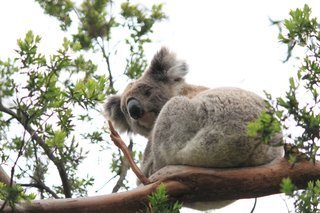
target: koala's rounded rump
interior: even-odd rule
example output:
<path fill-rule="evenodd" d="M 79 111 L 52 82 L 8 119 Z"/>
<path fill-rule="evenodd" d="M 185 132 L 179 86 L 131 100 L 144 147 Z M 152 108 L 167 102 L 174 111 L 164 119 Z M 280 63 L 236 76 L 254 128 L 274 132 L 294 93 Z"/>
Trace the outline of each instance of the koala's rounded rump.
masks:
<path fill-rule="evenodd" d="M 153 173 L 166 165 L 179 164 L 207 167 L 229 167 L 254 166 L 264 164 L 271 161 L 282 153 L 282 147 L 278 147 L 262 144 L 260 140 L 247 137 L 247 123 L 257 119 L 264 107 L 264 101 L 260 97 L 253 93 L 237 88 L 217 88 L 204 91 L 190 99 L 184 96 L 178 96 L 170 99 L 161 111 L 155 123 L 153 131 L 151 148 L 154 155 L 153 167 L 149 174 Z"/>

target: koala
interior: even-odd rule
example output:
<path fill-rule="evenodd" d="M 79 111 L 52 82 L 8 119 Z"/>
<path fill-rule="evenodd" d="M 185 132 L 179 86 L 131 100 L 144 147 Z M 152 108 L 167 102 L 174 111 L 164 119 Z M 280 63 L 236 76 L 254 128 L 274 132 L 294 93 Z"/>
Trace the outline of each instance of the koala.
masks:
<path fill-rule="evenodd" d="M 282 137 L 281 132 L 270 141 L 272 146 L 260 143 L 259 138 L 251 138 L 247 136 L 247 127 L 248 123 L 258 118 L 264 108 L 264 100 L 256 94 L 242 89 L 229 87 L 211 89 L 201 86 L 192 85 L 185 82 L 185 77 L 188 72 L 187 64 L 182 60 L 177 59 L 176 55 L 163 47 L 153 58 L 149 67 L 140 78 L 129 84 L 122 94 L 109 97 L 105 105 L 105 112 L 107 119 L 111 120 L 117 129 L 122 132 L 130 132 L 142 135 L 148 138 L 148 143 L 145 150 L 141 167 L 144 174 L 148 177 L 167 165 L 187 165 L 214 168 L 224 168 L 265 165 L 283 154 L 282 146 L 276 146 L 281 143 Z M 229 204 L 231 201 L 214 205 L 219 207 Z M 199 209 L 209 209 L 200 207 Z"/>

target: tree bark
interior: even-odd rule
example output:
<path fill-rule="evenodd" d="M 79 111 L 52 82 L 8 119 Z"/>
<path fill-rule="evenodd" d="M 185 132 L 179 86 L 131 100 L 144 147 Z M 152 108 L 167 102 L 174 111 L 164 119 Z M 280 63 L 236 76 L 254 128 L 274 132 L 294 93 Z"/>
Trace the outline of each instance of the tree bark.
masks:
<path fill-rule="evenodd" d="M 172 200 L 178 200 L 187 203 L 199 201 L 214 201 L 229 200 L 245 198 L 252 198 L 279 193 L 281 180 L 286 177 L 290 177 L 294 184 L 299 188 L 304 188 L 309 180 L 313 180 L 320 179 L 320 162 L 313 163 L 306 161 L 296 163 L 294 167 L 288 163 L 287 159 L 283 158 L 274 161 L 269 164 L 256 167 L 237 168 L 229 169 L 213 169 L 184 166 L 168 166 L 160 170 L 149 179 L 154 183 L 138 187 L 130 191 L 100 196 L 96 196 L 84 198 L 76 198 L 48 200 L 38 200 L 28 203 L 26 202 L 18 204 L 15 212 L 57 212 L 61 213 L 66 212 L 108 212 L 117 213 L 134 212 L 145 209 L 148 204 L 147 198 L 157 187 L 162 181 L 165 185 L 168 193 Z M 11 210 L 8 206 L 4 212 L 10 212 Z"/>

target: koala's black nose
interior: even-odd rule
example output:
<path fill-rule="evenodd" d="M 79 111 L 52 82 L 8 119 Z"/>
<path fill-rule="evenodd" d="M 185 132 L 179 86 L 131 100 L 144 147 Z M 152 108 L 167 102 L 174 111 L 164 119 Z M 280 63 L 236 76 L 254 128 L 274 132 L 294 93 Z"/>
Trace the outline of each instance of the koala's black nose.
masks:
<path fill-rule="evenodd" d="M 134 119 L 138 119 L 142 117 L 144 113 L 144 111 L 141 105 L 138 100 L 134 99 L 130 99 L 127 104 L 127 108 L 130 116 L 131 117 Z"/>

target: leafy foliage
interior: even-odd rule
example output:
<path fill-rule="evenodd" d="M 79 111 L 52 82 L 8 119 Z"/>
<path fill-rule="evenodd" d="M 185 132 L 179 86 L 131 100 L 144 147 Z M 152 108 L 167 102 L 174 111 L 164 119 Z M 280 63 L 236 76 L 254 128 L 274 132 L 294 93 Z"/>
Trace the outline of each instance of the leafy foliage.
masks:
<path fill-rule="evenodd" d="M 305 5 L 303 9 L 299 9 L 293 10 L 290 11 L 290 19 L 283 20 L 283 24 L 287 32 L 286 34 L 280 33 L 279 35 L 279 39 L 280 41 L 288 46 L 288 56 L 286 59 L 286 61 L 291 57 L 292 51 L 296 45 L 303 46 L 307 46 L 309 42 L 309 40 L 314 34 L 317 30 L 317 22 L 316 18 L 310 18 L 311 12 L 311 8 L 307 5 Z M 279 28 L 282 29 L 282 27 Z"/>
<path fill-rule="evenodd" d="M 311 9 L 306 4 L 303 9 L 292 10 L 290 13 L 291 18 L 284 21 L 284 26 L 286 30 L 286 33 L 280 33 L 279 37 L 281 42 L 288 45 L 288 58 L 292 53 L 294 46 L 297 45 L 304 49 L 306 52 L 305 56 L 295 78 L 289 78 L 289 88 L 284 98 L 277 98 L 278 111 L 285 112 L 282 117 L 282 121 L 284 122 L 290 119 L 295 121 L 296 126 L 300 128 L 302 133 L 295 138 L 293 143 L 314 162 L 318 152 L 318 147 L 317 143 L 320 137 L 320 113 L 318 109 L 320 105 L 319 88 L 319 80 L 320 74 L 319 69 L 320 45 L 319 47 L 320 33 L 316 18 L 311 18 Z"/>
<path fill-rule="evenodd" d="M 266 144 L 268 144 L 273 136 L 277 133 L 281 132 L 281 124 L 274 114 L 274 111 L 268 110 L 270 111 L 264 111 L 262 112 L 260 117 L 255 121 L 249 123 L 247 127 L 247 132 L 248 136 L 253 137 L 261 137 L 261 141 Z M 269 108 L 271 108 L 270 105 Z"/>
<path fill-rule="evenodd" d="M 290 133 L 290 129 L 293 125 L 295 128 L 294 134 L 288 133 L 285 138 L 286 142 L 286 154 L 290 162 L 294 164 L 297 160 L 308 159 L 315 162 L 319 155 L 320 125 L 320 98 L 319 94 L 320 90 L 319 84 L 320 76 L 320 32 L 318 20 L 312 17 L 311 13 L 311 9 L 307 4 L 301 9 L 290 10 L 290 18 L 283 21 L 276 21 L 272 22 L 280 28 L 279 38 L 280 42 L 287 45 L 287 56 L 285 61 L 289 60 L 295 52 L 293 52 L 297 49 L 306 53 L 301 60 L 299 68 L 295 76 L 289 79 L 289 88 L 284 97 L 280 97 L 273 99 L 270 94 L 267 94 L 267 109 L 256 122 L 249 124 L 248 129 L 248 134 L 254 136 L 259 133 L 263 135 L 266 140 L 276 131 L 283 130 Z M 310 182 L 305 190 L 297 191 L 290 178 L 282 179 L 281 191 L 295 199 L 295 212 L 319 212 L 320 181 Z"/>
<path fill-rule="evenodd" d="M 281 191 L 285 193 L 287 195 L 295 199 L 294 205 L 295 207 L 296 212 L 309 212 L 316 213 L 320 211 L 319 205 L 320 201 L 320 180 L 315 181 L 311 181 L 309 182 L 307 187 L 305 190 L 295 191 L 295 187 L 294 185 L 289 178 L 285 178 L 287 179 L 283 179 L 281 186 Z"/>
<path fill-rule="evenodd" d="M 16 203 L 23 200 L 26 201 L 30 201 L 35 199 L 36 195 L 32 193 L 30 194 L 26 194 L 21 186 L 17 185 L 11 186 L 12 187 L 5 185 L 6 184 L 0 182 L 0 200 L 8 200 L 9 204 L 12 208 L 14 208 Z"/>
<path fill-rule="evenodd" d="M 74 6 L 74 2 L 73 2 L 70 0 L 35 0 L 41 5 L 39 6 L 43 7 L 46 13 L 57 18 L 61 23 L 60 27 L 61 27 L 62 30 L 67 30 L 67 29 L 71 24 L 72 21 L 70 16 L 70 12 L 73 10 Z"/>
<path fill-rule="evenodd" d="M 92 71 L 83 70 L 67 55 L 70 48 L 70 42 L 65 40 L 63 46 L 55 55 L 51 55 L 48 60 L 43 54 L 38 53 L 38 46 L 41 39 L 29 31 L 24 39 L 19 39 L 18 42 L 19 49 L 17 51 L 19 57 L 12 62 L 11 67 L 15 67 L 15 71 L 7 81 L 11 83 L 13 92 L 1 91 L 7 95 L 6 101 L 10 107 L 5 106 L 1 101 L 0 106 L 0 110 L 9 116 L 8 120 L 15 119 L 25 130 L 23 136 L 16 136 L 10 142 L 5 139 L 2 143 L 3 149 L 15 151 L 20 150 L 28 160 L 34 159 L 35 165 L 30 164 L 26 165 L 26 170 L 20 169 L 21 173 L 16 175 L 20 177 L 33 176 L 27 173 L 28 168 L 35 169 L 43 155 L 41 148 L 50 160 L 54 163 L 61 174 L 65 182 L 64 188 L 60 193 L 70 197 L 71 189 L 78 194 L 78 187 L 73 187 L 77 180 L 76 174 L 79 163 L 81 163 L 85 156 L 82 149 L 78 149 L 79 143 L 75 142 L 74 128 L 75 116 L 75 112 L 71 110 L 71 106 L 79 106 L 85 110 L 95 107 L 105 99 L 105 90 L 104 86 L 105 80 L 105 76 L 94 75 Z M 77 80 L 74 76 L 81 73 L 85 73 L 84 78 Z M 25 80 L 21 82 L 17 81 L 17 76 L 23 76 Z M 76 61 L 83 60 L 83 63 L 91 63 L 90 61 L 86 62 L 82 56 Z M 8 124 L 8 130 L 13 127 Z M 27 140 L 26 132 L 30 136 Z M 64 73 L 69 73 L 68 78 Z M 87 181 L 85 186 L 90 186 Z M 2 65 L 2 69 L 6 68 Z"/>
<path fill-rule="evenodd" d="M 266 93 L 267 99 L 266 105 L 267 109 L 255 123 L 249 124 L 249 134 L 262 133 L 265 135 L 266 139 L 275 132 L 282 130 L 289 130 L 291 125 L 296 127 L 296 135 L 288 134 L 286 138 L 286 143 L 292 143 L 300 152 L 305 154 L 310 160 L 315 161 L 319 149 L 318 144 L 320 137 L 320 110 L 319 112 L 320 102 L 319 90 L 320 66 L 319 62 L 320 56 L 320 34 L 319 25 L 316 18 L 311 18 L 311 9 L 306 4 L 303 9 L 298 9 L 290 11 L 290 18 L 283 21 L 274 22 L 280 26 L 279 41 L 288 46 L 288 55 L 287 59 L 291 58 L 296 46 L 303 49 L 306 53 L 298 70 L 295 77 L 289 78 L 289 88 L 284 97 L 280 97 L 273 99 L 270 94 Z"/>
<path fill-rule="evenodd" d="M 169 200 L 167 193 L 166 195 L 166 190 L 164 184 L 160 184 L 156 191 L 149 196 L 149 209 L 146 211 L 149 213 L 149 212 L 156 213 L 177 213 L 181 212 L 179 211 L 182 207 L 182 203 L 179 203 L 177 200 L 175 203 L 171 203 Z"/>
<path fill-rule="evenodd" d="M 18 39 L 16 51 L 17 56 L 13 59 L 0 60 L 0 146 L 1 162 L 12 165 L 13 176 L 14 182 L 29 181 L 16 186 L 1 186 L 1 199 L 8 201 L 12 205 L 22 199 L 29 199 L 20 186 L 37 188 L 40 198 L 52 197 L 56 198 L 78 196 L 86 196 L 88 188 L 94 184 L 94 178 L 88 175 L 84 177 L 78 175 L 79 167 L 88 154 L 83 145 L 88 141 L 95 145 L 105 149 L 107 133 L 103 126 L 93 129 L 90 125 L 93 117 L 99 110 L 107 95 L 116 92 L 113 76 L 117 73 L 112 69 L 112 57 L 121 59 L 126 66 L 121 74 L 125 74 L 130 78 L 139 77 L 146 66 L 144 51 L 144 45 L 152 41 L 151 34 L 155 23 L 163 20 L 165 16 L 162 10 L 162 4 L 154 5 L 149 9 L 139 4 L 132 4 L 129 0 L 121 4 L 117 4 L 110 0 L 84 0 L 79 5 L 74 1 L 36 0 L 43 9 L 45 13 L 56 18 L 60 23 L 61 30 L 65 31 L 67 36 L 63 41 L 61 47 L 55 53 L 47 55 L 39 51 L 42 36 L 36 35 L 31 31 L 27 32 L 24 38 Z M 61 181 L 47 185 L 46 180 L 50 172 L 59 176 Z M 122 161 L 113 162 L 113 170 L 118 176 Z M 126 50 L 125 54 L 117 55 L 118 51 L 115 44 L 123 43 L 122 49 Z M 79 30 L 73 34 L 68 32 L 71 25 L 76 25 Z M 123 31 L 124 38 L 113 37 L 113 33 L 118 33 Z M 126 180 L 123 176 L 120 185 L 126 188 Z M 12 196 L 11 190 L 15 192 L 18 196 Z M 96 57 L 90 59 L 91 54 Z M 107 69 L 107 73 L 100 71 Z"/>

